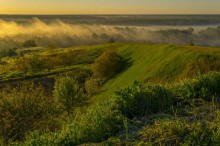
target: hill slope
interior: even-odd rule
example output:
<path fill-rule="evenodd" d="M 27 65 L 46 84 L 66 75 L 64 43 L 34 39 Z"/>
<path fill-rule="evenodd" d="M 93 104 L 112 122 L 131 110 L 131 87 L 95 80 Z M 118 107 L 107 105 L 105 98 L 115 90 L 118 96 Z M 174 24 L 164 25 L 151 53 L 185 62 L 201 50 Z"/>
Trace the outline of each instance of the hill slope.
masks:
<path fill-rule="evenodd" d="M 131 142 L 131 145 L 136 145 L 143 142 L 150 144 L 186 144 L 195 142 L 195 145 L 200 145 L 205 142 L 208 145 L 220 142 L 219 135 L 219 102 L 220 64 L 220 50 L 217 48 L 210 48 L 194 46 L 167 45 L 131 43 L 115 43 L 111 44 L 106 44 L 90 46 L 81 46 L 64 49 L 56 49 L 57 56 L 72 51 L 79 52 L 80 56 L 76 57 L 71 56 L 70 60 L 78 60 L 66 68 L 65 65 L 56 66 L 50 71 L 43 69 L 33 73 L 25 74 L 20 72 L 16 68 L 12 68 L 15 76 L 21 74 L 21 79 L 14 76 L 8 76 L 10 72 L 3 73 L 2 77 L 8 77 L 4 80 L 11 84 L 16 81 L 16 78 L 21 81 L 30 79 L 35 80 L 39 77 L 42 81 L 50 84 L 51 88 L 51 94 L 44 92 L 48 87 L 37 90 L 28 84 L 22 88 L 17 88 L 13 90 L 8 89 L 0 94 L 1 98 L 1 107 L 0 109 L 5 117 L 0 121 L 7 132 L 2 134 L 6 140 L 10 138 L 23 141 L 25 136 L 19 137 L 27 133 L 32 132 L 26 140 L 24 145 L 73 145 L 91 142 L 101 142 L 112 138 L 116 137 L 116 143 L 119 138 L 119 144 L 111 144 L 114 145 L 125 145 L 124 143 Z M 60 75 L 67 74 L 74 77 L 79 74 L 80 69 L 85 69 L 89 71 L 95 58 L 99 56 L 106 48 L 113 48 L 122 56 L 126 63 L 123 70 L 113 78 L 106 82 L 100 90 L 100 93 L 90 99 L 91 103 L 87 106 L 87 102 L 78 108 L 67 119 L 67 113 L 60 108 L 62 106 L 52 94 L 54 87 L 54 80 L 46 80 L 50 77 L 54 79 Z M 42 108 L 47 106 L 51 108 L 47 111 L 42 111 L 47 115 L 40 118 L 36 116 L 38 123 L 42 123 L 42 127 L 36 127 L 37 131 L 31 131 L 36 124 L 28 120 L 39 110 L 40 115 L 46 115 L 41 113 Z M 40 51 L 38 58 L 43 56 L 48 60 L 50 56 L 50 52 L 45 49 Z M 198 75 L 207 73 L 210 71 L 218 71 L 197 78 L 184 81 L 178 84 L 179 80 L 191 78 Z M 38 134 L 38 128 L 43 129 L 53 122 L 51 131 L 58 131 L 48 133 L 42 130 Z M 12 62 L 16 61 L 16 57 L 10 59 L 4 58 L 6 65 L 13 67 Z M 160 84 L 143 84 L 139 82 L 133 82 L 139 80 L 145 83 L 152 81 Z M 80 77 L 84 79 L 89 78 L 91 74 L 84 76 Z M 37 103 L 35 99 L 41 99 L 38 97 L 42 97 L 42 101 Z M 113 92 L 119 89 L 122 89 L 116 94 Z M 0 78 L 0 85 L 5 83 Z M 123 88 L 133 83 L 135 83 L 127 88 Z M 27 125 L 27 129 L 23 129 L 24 125 Z M 37 92 L 42 91 L 42 96 Z M 11 131 L 16 131 L 8 136 Z M 82 88 L 85 82 L 82 81 Z M 18 123 L 16 119 L 21 119 Z M 29 128 L 29 123 L 33 124 Z M 17 139 L 13 138 L 18 135 Z M 20 97 L 25 99 L 20 100 Z"/>
<path fill-rule="evenodd" d="M 151 81 L 156 82 L 171 82 L 193 77 L 199 74 L 203 74 L 212 71 L 220 71 L 220 48 L 213 48 L 193 46 L 171 45 L 161 45 L 155 44 L 149 45 L 143 44 L 123 43 L 106 46 L 107 47 L 112 47 L 116 48 L 121 56 L 127 61 L 127 65 L 123 71 L 104 85 L 101 96 L 103 97 L 111 95 L 114 91 L 118 89 L 126 86 L 137 80 L 145 82 Z"/>
<path fill-rule="evenodd" d="M 127 64 L 122 72 L 107 82 L 101 90 L 101 94 L 97 96 L 110 96 L 114 91 L 118 89 L 126 86 L 137 80 L 144 82 L 153 81 L 151 82 L 167 83 L 181 80 L 185 78 L 189 78 L 212 71 L 220 71 L 220 49 L 218 48 L 203 47 L 193 46 L 175 45 L 161 44 L 152 44 L 130 43 L 113 43 L 111 44 L 105 44 L 84 46 L 80 46 L 63 49 L 54 49 L 53 51 L 59 54 L 66 53 L 70 50 L 77 51 L 81 51 L 85 53 L 84 57 L 87 56 L 86 58 L 94 58 L 100 55 L 102 51 L 108 48 L 114 49 L 126 60 Z M 16 70 L 9 72 L 0 74 L 0 84 L 5 82 L 5 81 L 10 83 L 14 81 L 21 80 L 32 79 L 42 77 L 46 77 L 51 75 L 56 76 L 61 73 L 69 72 L 67 71 L 72 70 L 77 70 L 81 67 L 90 68 L 90 64 L 77 64 L 79 65 L 74 65 L 70 68 L 60 67 L 59 66 L 48 72 L 44 70 L 33 75 L 31 73 L 27 78 L 27 75 L 23 74 Z M 50 56 L 51 50 L 46 49 L 42 49 L 38 50 L 35 48 L 34 50 L 39 52 L 40 56 Z M 14 58 L 4 58 L 1 60 L 8 62 L 8 66 L 14 67 L 13 63 Z M 32 54 L 33 49 L 30 48 L 28 51 Z"/>

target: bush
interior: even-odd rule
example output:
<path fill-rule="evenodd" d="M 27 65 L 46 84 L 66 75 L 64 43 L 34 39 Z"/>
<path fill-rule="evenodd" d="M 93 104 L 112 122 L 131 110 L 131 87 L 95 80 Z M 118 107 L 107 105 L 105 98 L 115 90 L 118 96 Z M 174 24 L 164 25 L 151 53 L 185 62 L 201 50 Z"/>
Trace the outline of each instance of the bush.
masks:
<path fill-rule="evenodd" d="M 154 85 L 150 84 L 144 85 L 138 82 L 134 82 L 132 86 L 120 90 L 115 92 L 116 96 L 115 97 L 117 102 L 119 106 L 119 110 L 122 111 L 123 114 L 129 118 L 133 118 L 141 116 L 144 116 L 145 114 L 156 113 L 160 111 L 163 111 L 169 108 L 173 103 L 173 97 L 170 91 L 163 86 L 159 85 Z"/>
<path fill-rule="evenodd" d="M 71 77 L 81 86 L 83 86 L 85 83 L 88 77 L 89 79 L 92 75 L 92 73 L 90 69 L 80 69 L 78 70 L 74 70 L 67 73 L 67 75 Z"/>
<path fill-rule="evenodd" d="M 100 56 L 96 59 L 92 67 L 93 72 L 95 77 L 106 78 L 110 78 L 114 76 L 120 72 L 123 66 L 123 62 L 122 57 L 119 56 L 116 52 L 109 50 L 107 50 Z"/>
<path fill-rule="evenodd" d="M 84 143 L 102 142 L 101 141 L 105 140 L 114 135 L 121 129 L 122 121 L 122 116 L 115 106 L 115 102 L 111 100 L 108 100 L 101 103 L 96 104 L 93 106 L 89 107 L 85 113 L 81 113 L 76 114 L 75 118 L 69 122 L 61 132 L 57 133 L 49 133 L 42 135 L 41 135 L 37 132 L 32 133 L 28 138 L 29 139 L 25 142 L 29 145 L 76 145 Z"/>
<path fill-rule="evenodd" d="M 178 84 L 173 84 L 175 85 L 171 86 L 171 90 L 178 100 L 191 99 L 201 98 L 207 100 L 207 101 L 211 101 L 213 97 L 218 97 L 220 94 L 220 74 L 216 72 L 214 72 L 198 77 L 193 80 L 187 80 L 183 82 Z"/>
<path fill-rule="evenodd" d="M 161 120 L 156 122 L 152 125 L 146 126 L 146 128 L 140 132 L 142 139 L 145 143 L 142 142 L 143 145 L 215 145 L 219 145 L 220 141 L 220 135 L 219 133 L 220 127 L 218 123 L 220 121 L 216 119 L 210 122 L 203 120 L 199 120 L 195 122 L 189 121 L 188 120 L 182 118 L 178 119 L 178 118 L 173 120 L 169 119 Z"/>
<path fill-rule="evenodd" d="M 54 90 L 54 95 L 57 101 L 61 103 L 63 107 L 68 113 L 70 116 L 71 111 L 82 103 L 84 96 L 82 89 L 79 86 L 72 78 L 67 76 L 68 77 L 62 77 L 57 79 L 55 83 Z"/>
<path fill-rule="evenodd" d="M 34 73 L 40 70 L 44 69 L 44 60 L 43 59 L 40 55 L 36 54 L 32 54 L 32 55 L 28 57 L 26 61 L 27 61 L 28 68 L 32 74 L 33 73 Z"/>
<path fill-rule="evenodd" d="M 71 141 L 79 143 L 92 142 L 100 142 L 114 135 L 118 130 L 119 129 L 122 122 L 122 118 L 121 117 L 120 112 L 114 109 L 114 105 L 110 102 L 112 101 L 107 101 L 100 104 L 98 104 L 89 109 L 87 113 L 82 115 L 80 113 L 78 118 L 77 116 L 74 121 L 66 128 L 68 132 L 65 139 Z"/>
<path fill-rule="evenodd" d="M 77 54 L 77 52 L 69 50 L 68 51 L 67 53 L 59 54 L 59 58 L 60 58 L 64 67 L 74 65 L 76 56 Z"/>
<path fill-rule="evenodd" d="M 24 73 L 25 73 L 29 72 L 33 74 L 34 73 L 43 69 L 47 66 L 44 65 L 46 64 L 44 60 L 40 55 L 36 54 L 33 54 L 27 57 L 23 56 L 25 57 L 21 57 L 17 59 L 16 58 L 15 66 L 16 68 Z"/>
<path fill-rule="evenodd" d="M 101 88 L 102 83 L 101 79 L 93 78 L 93 77 L 87 80 L 86 81 L 84 86 L 87 93 L 91 96 L 96 94 L 97 93 L 98 93 L 100 86 Z"/>
<path fill-rule="evenodd" d="M 15 141 L 16 140 L 22 140 L 25 138 L 25 134 L 30 131 L 35 130 L 41 130 L 45 129 L 56 130 L 53 128 L 58 128 L 56 122 L 55 118 L 57 113 L 58 113 L 54 99 L 50 97 L 46 97 L 44 92 L 41 87 L 35 88 L 31 85 L 26 85 L 20 88 L 16 88 L 11 91 L 1 92 L 0 97 L 0 138 L 3 138 L 6 142 L 9 140 Z"/>

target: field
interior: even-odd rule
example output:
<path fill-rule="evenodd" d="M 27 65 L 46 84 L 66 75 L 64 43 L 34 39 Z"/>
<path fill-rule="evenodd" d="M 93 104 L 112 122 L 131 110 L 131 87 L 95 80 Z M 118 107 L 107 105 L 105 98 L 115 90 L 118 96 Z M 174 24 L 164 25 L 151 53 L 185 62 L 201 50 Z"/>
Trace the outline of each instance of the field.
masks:
<path fill-rule="evenodd" d="M 86 45 L 64 48 L 59 48 L 54 46 L 48 47 L 24 47 L 12 50 L 3 54 L 9 54 L 1 57 L 0 70 L 0 86 L 1 90 L 0 99 L 0 113 L 2 118 L 0 120 L 0 137 L 2 145 L 81 145 L 177 145 L 218 145 L 220 142 L 219 112 L 220 112 L 219 100 L 220 94 L 220 52 L 219 48 L 184 45 L 133 43 L 122 43 L 113 43 L 94 45 Z"/>

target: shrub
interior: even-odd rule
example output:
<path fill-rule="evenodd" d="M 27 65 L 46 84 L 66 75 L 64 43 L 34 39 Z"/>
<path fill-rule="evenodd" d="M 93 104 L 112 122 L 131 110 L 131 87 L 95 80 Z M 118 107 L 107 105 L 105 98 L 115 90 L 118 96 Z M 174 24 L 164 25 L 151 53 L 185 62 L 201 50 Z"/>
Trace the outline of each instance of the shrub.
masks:
<path fill-rule="evenodd" d="M 78 70 L 74 70 L 67 73 L 67 75 L 73 78 L 74 78 L 75 81 L 81 86 L 83 86 L 87 79 L 88 77 L 89 79 L 92 75 L 92 74 L 90 69 L 80 69 Z"/>
<path fill-rule="evenodd" d="M 220 94 L 220 74 L 216 72 L 210 72 L 212 73 L 195 78 L 197 79 L 191 80 L 187 80 L 183 82 L 178 84 L 173 84 L 175 85 L 171 86 L 171 90 L 176 97 L 176 98 L 180 100 L 189 99 L 201 98 L 207 100 L 207 101 L 211 101 L 213 97 L 218 97 Z"/>
<path fill-rule="evenodd" d="M 101 88 L 102 82 L 100 78 L 99 79 L 95 78 L 91 77 L 93 78 L 91 78 L 87 80 L 86 81 L 84 86 L 87 93 L 91 96 L 96 94 L 97 93 L 98 93 L 100 86 Z"/>
<path fill-rule="evenodd" d="M 40 55 L 36 54 L 32 54 L 32 55 L 28 57 L 26 61 L 27 61 L 28 68 L 32 74 L 33 73 L 34 73 L 38 71 L 43 69 L 44 67 L 44 63 L 43 59 Z"/>
<path fill-rule="evenodd" d="M 154 113 L 168 109 L 173 103 L 173 97 L 170 91 L 163 86 L 159 85 L 154 85 L 150 84 L 144 85 L 139 82 L 136 81 L 129 87 L 120 90 L 115 92 L 116 96 L 115 97 L 120 109 L 124 115 L 125 115 L 130 118 L 132 118 L 140 116 L 144 116 L 145 114 Z"/>
<path fill-rule="evenodd" d="M 57 133 L 49 133 L 42 135 L 37 132 L 33 132 L 28 138 L 26 142 L 26 144 L 31 145 L 76 145 L 84 143 L 94 143 L 103 141 L 114 135 L 121 129 L 122 121 L 122 116 L 115 106 L 114 101 L 110 100 L 105 101 L 101 103 L 98 103 L 88 108 L 86 112 L 82 113 L 80 112 L 76 114 L 75 118 L 70 121 L 69 124 L 66 125 L 61 132 Z"/>
<path fill-rule="evenodd" d="M 68 52 L 66 53 L 60 54 L 59 57 L 61 60 L 64 67 L 73 65 L 75 60 L 76 54 L 76 52 L 74 51 L 68 50 Z"/>
<path fill-rule="evenodd" d="M 55 103 L 53 98 L 49 97 L 46 97 L 44 92 L 41 87 L 34 88 L 33 85 L 26 85 L 20 88 L 16 88 L 11 91 L 3 92 L 0 95 L 0 138 L 3 138 L 6 142 L 9 140 L 23 140 L 26 133 L 33 130 L 37 130 L 46 129 L 54 130 L 54 128 L 58 126 L 55 121 L 56 113 L 58 113 Z"/>
<path fill-rule="evenodd" d="M 109 100 L 104 102 L 95 105 L 89 108 L 87 112 L 84 114 L 79 113 L 71 123 L 66 127 L 65 132 L 66 133 L 62 141 L 61 139 L 60 143 L 65 143 L 68 145 L 80 144 L 90 142 L 100 142 L 112 136 L 117 133 L 117 132 L 121 127 L 122 121 L 122 117 L 120 113 L 117 109 L 115 109 L 114 101 L 112 101 Z"/>
<path fill-rule="evenodd" d="M 24 73 L 30 72 L 31 73 L 36 73 L 36 72 L 45 68 L 45 64 L 44 60 L 40 55 L 36 54 L 33 54 L 27 57 L 23 56 L 25 57 L 21 57 L 17 59 L 16 58 L 15 66 L 16 68 Z"/>
<path fill-rule="evenodd" d="M 220 140 L 220 136 L 219 132 L 220 128 L 218 124 L 219 120 L 214 120 L 210 122 L 202 120 L 200 122 L 200 120 L 196 122 L 188 121 L 185 119 L 181 118 L 179 119 L 175 119 L 173 120 L 169 119 L 161 120 L 156 122 L 152 125 L 146 126 L 146 128 L 140 132 L 141 137 L 144 142 L 143 145 L 219 145 Z"/>
<path fill-rule="evenodd" d="M 57 79 L 55 83 L 54 90 L 54 95 L 58 102 L 60 102 L 65 110 L 70 114 L 72 110 L 78 106 L 82 103 L 84 97 L 82 89 L 79 86 L 72 78 L 67 76 L 68 77 L 62 77 Z"/>
<path fill-rule="evenodd" d="M 99 55 L 99 52 L 95 51 L 96 52 L 90 51 L 74 50 L 69 50 L 65 53 L 59 54 L 58 56 L 61 60 L 64 67 L 67 66 L 75 65 L 80 64 L 92 64 L 97 56 L 98 53 Z"/>
<path fill-rule="evenodd" d="M 93 72 L 95 77 L 106 78 L 110 78 L 114 76 L 121 71 L 123 64 L 122 56 L 121 58 L 116 52 L 109 50 L 107 50 L 100 56 L 96 59 L 92 67 Z"/>

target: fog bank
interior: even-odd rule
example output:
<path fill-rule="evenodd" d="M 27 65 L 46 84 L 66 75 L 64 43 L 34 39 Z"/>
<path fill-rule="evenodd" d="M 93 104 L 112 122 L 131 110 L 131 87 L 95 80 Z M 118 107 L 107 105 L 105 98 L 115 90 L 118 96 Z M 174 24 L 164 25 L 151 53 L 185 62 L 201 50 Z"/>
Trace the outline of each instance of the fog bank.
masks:
<path fill-rule="evenodd" d="M 158 43 L 181 44 L 188 44 L 192 42 L 196 45 L 207 46 L 220 46 L 220 27 L 198 26 L 189 26 L 191 27 L 183 26 L 122 26 L 102 25 L 92 24 L 94 25 L 82 24 L 73 24 L 65 23 L 59 20 L 55 20 L 49 23 L 46 23 L 36 18 L 35 18 L 26 23 L 17 23 L 13 21 L 8 21 L 0 20 L 0 48 L 5 48 L 18 47 L 26 40 L 35 40 L 38 46 L 42 46 L 55 45 L 59 47 L 67 47 L 76 45 L 93 44 L 115 42 L 135 42 Z"/>

